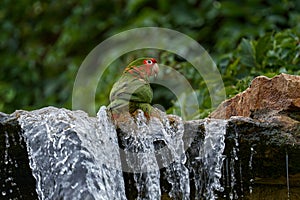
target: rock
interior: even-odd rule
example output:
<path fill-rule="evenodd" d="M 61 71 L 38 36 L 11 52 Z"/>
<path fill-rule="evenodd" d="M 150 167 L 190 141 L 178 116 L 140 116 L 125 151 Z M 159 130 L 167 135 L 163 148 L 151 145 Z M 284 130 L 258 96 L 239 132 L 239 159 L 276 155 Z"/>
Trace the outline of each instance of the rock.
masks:
<path fill-rule="evenodd" d="M 219 172 L 221 189 L 215 193 L 218 197 L 226 199 L 255 199 L 285 199 L 289 193 L 289 199 L 299 199 L 300 195 L 300 95 L 300 77 L 285 74 L 281 74 L 271 79 L 260 76 L 253 80 L 251 85 L 247 90 L 224 102 L 212 113 L 208 119 L 188 121 L 184 122 L 184 130 L 183 139 L 186 158 L 185 166 L 188 171 L 190 189 L 190 199 L 200 199 L 207 198 L 207 188 L 214 187 L 217 173 L 205 172 L 215 168 L 206 167 L 208 157 L 219 158 L 223 161 L 222 170 Z M 53 145 L 62 150 L 61 158 L 68 157 L 72 155 L 81 160 L 75 167 L 71 161 L 73 168 L 65 174 L 78 177 L 74 169 L 82 167 L 81 163 L 96 163 L 92 168 L 92 174 L 98 172 L 100 159 L 94 159 L 89 152 L 97 152 L 101 155 L 107 155 L 110 160 L 114 161 L 111 156 L 111 152 L 101 153 L 107 141 L 114 140 L 112 136 L 105 141 L 102 137 L 117 127 L 118 144 L 121 150 L 122 132 L 131 131 L 136 129 L 131 115 L 124 115 L 114 122 L 116 126 L 111 126 L 105 112 L 98 120 L 105 122 L 99 127 L 93 125 L 97 120 L 83 112 L 58 109 L 52 107 L 30 112 L 20 111 L 9 115 L 0 113 L 0 178 L 1 193 L 0 198 L 4 197 L 15 199 L 21 198 L 36 199 L 38 195 L 36 181 L 29 163 L 29 159 L 27 141 L 36 140 L 35 134 L 40 137 L 45 139 L 37 144 L 51 143 L 39 158 L 42 162 L 41 166 L 46 166 L 42 158 L 58 158 Z M 39 119 L 49 115 L 52 119 L 43 126 L 37 126 L 40 133 L 30 128 L 30 137 L 24 142 L 25 133 L 17 120 L 27 113 L 31 113 Z M 173 177 L 172 181 L 167 180 L 166 168 L 161 168 L 160 177 L 161 199 L 169 199 L 169 193 L 172 189 L 170 182 L 178 186 L 178 182 L 182 182 Z M 135 179 L 131 174 L 124 171 L 123 176 L 127 199 L 136 199 L 137 189 Z M 68 185 L 61 184 L 61 175 L 53 170 L 47 172 L 55 174 L 47 181 L 60 185 L 58 198 L 64 199 L 64 195 L 72 193 Z M 167 116 L 158 111 L 156 117 L 158 124 L 166 117 L 170 123 L 171 129 L 177 124 L 179 117 L 171 115 Z M 221 137 L 225 143 L 223 154 L 219 152 L 217 155 L 204 153 L 220 149 L 219 142 Z M 219 119 L 225 119 L 226 124 L 222 123 L 222 135 L 215 136 L 219 129 L 218 122 L 225 121 Z M 153 145 L 157 151 L 166 146 L 163 141 Z M 216 125 L 214 130 L 207 134 L 208 129 L 206 125 L 211 122 Z M 53 162 L 58 170 L 63 170 L 68 160 L 60 163 L 61 167 Z M 71 149 L 64 141 L 75 143 L 76 148 Z M 57 188 L 47 184 L 49 192 Z M 84 180 L 86 175 L 80 172 L 80 180 Z M 108 173 L 111 169 L 106 167 L 102 169 Z M 146 124 L 150 122 L 148 118 L 145 118 Z M 92 124 L 87 126 L 86 120 Z M 57 120 L 56 125 L 50 124 Z M 84 143 L 87 138 L 90 143 Z M 57 114 L 62 112 L 68 115 Z M 22 123 L 31 123 L 26 120 Z M 102 186 L 95 191 L 99 192 Z M 117 173 L 119 179 L 122 176 Z M 54 135 L 47 135 L 48 132 Z"/>
<path fill-rule="evenodd" d="M 287 190 L 287 167 L 290 173 L 288 174 L 291 199 L 298 199 L 300 194 L 298 191 L 300 187 L 300 145 L 292 134 L 286 132 L 282 125 L 271 122 L 262 122 L 249 117 L 233 116 L 228 120 L 225 141 L 226 145 L 223 153 L 224 157 L 223 169 L 221 183 L 225 190 L 220 196 L 227 196 L 229 194 L 233 195 L 234 199 L 239 199 L 242 195 L 247 199 L 254 199 L 263 196 L 267 199 L 277 199 L 278 195 L 286 198 Z M 192 137 L 193 140 L 186 152 L 189 163 L 193 163 L 193 159 L 198 155 L 200 146 L 203 145 L 203 140 L 205 136 L 205 132 L 204 119 L 185 122 L 185 141 Z M 279 193 L 278 189 L 282 189 Z"/>
<path fill-rule="evenodd" d="M 264 76 L 259 76 L 253 80 L 250 87 L 243 92 L 220 104 L 216 110 L 210 114 L 209 118 L 228 119 L 233 116 L 239 116 L 248 117 L 264 122 L 272 122 L 283 127 L 285 131 L 292 133 L 297 139 L 299 142 L 300 136 L 300 76 L 281 74 L 272 78 L 268 78 Z"/>
<path fill-rule="evenodd" d="M 267 114 L 272 113 L 272 115 L 282 112 L 291 110 L 300 112 L 300 76 L 297 76 L 285 74 L 281 74 L 270 79 L 264 76 L 260 76 L 256 78 L 252 81 L 251 86 L 243 92 L 230 99 L 223 102 L 209 117 L 214 118 L 228 119 L 232 116 L 242 116 L 247 117 L 260 118 Z M 300 116 L 295 116 L 299 122 Z"/>
<path fill-rule="evenodd" d="M 32 174 L 29 164 L 29 158 L 27 152 L 26 145 L 23 137 L 22 136 L 22 131 L 17 121 L 16 116 L 0 113 L 0 188 L 0 199 L 38 199 L 37 195 L 36 190 L 35 180 Z"/>
<path fill-rule="evenodd" d="M 245 179 L 249 180 L 251 179 L 256 187 L 253 187 L 253 192 L 250 198 L 257 198 L 262 196 L 266 199 L 276 199 L 282 197 L 286 198 L 287 190 L 279 189 L 288 183 L 294 187 L 299 187 L 300 151 L 300 76 L 281 74 L 270 79 L 264 76 L 260 76 L 254 79 L 248 89 L 232 98 L 223 102 L 219 106 L 209 117 L 211 118 L 228 119 L 228 128 L 227 130 L 225 155 L 230 155 L 230 151 L 238 146 L 236 150 L 238 159 L 241 164 L 240 166 L 234 166 L 236 174 L 242 169 L 241 176 L 236 177 L 237 182 L 243 182 L 244 186 L 236 188 L 236 190 L 245 190 L 245 186 L 249 184 Z M 299 198 L 300 194 L 297 189 L 291 192 L 293 198 Z M 250 167 L 246 165 L 247 160 L 252 160 L 253 162 Z M 289 174 L 287 176 L 287 170 L 289 170 Z"/>
<path fill-rule="evenodd" d="M 275 199 L 278 195 L 286 198 L 286 189 L 279 194 L 273 192 L 280 188 L 286 188 L 287 181 L 286 176 L 286 169 L 288 164 L 289 173 L 290 197 L 297 199 L 300 185 L 300 146 L 293 134 L 286 132 L 285 127 L 275 122 L 261 121 L 248 117 L 235 116 L 230 118 L 227 122 L 225 140 L 226 145 L 223 153 L 224 159 L 222 172 L 222 177 L 220 181 L 225 191 L 217 193 L 219 197 L 229 197 L 231 195 L 236 199 L 242 196 L 250 196 L 249 198 L 263 195 Z M 35 199 L 37 195 L 35 190 L 36 184 L 29 165 L 28 155 L 26 149 L 26 145 L 22 136 L 23 132 L 17 120 L 23 112 L 17 112 L 10 115 L 0 114 L 0 137 L 2 161 L 1 159 L 0 181 L 1 185 L 5 185 L 5 194 L 12 192 L 8 197 L 13 198 L 21 196 Z M 185 143 L 186 154 L 187 160 L 185 164 L 189 170 L 190 174 L 191 199 L 195 199 L 196 192 L 194 182 L 196 169 L 200 172 L 203 170 L 199 161 L 201 147 L 206 134 L 205 125 L 205 120 L 184 121 L 184 134 L 183 139 Z M 161 176 L 162 199 L 168 199 L 168 193 L 171 186 L 165 179 L 165 173 L 162 169 Z M 128 198 L 135 194 L 135 187 L 133 180 L 124 175 L 126 193 Z M 87 153 L 89 149 L 78 141 L 78 147 L 72 153 L 78 152 L 78 157 L 84 148 Z M 44 108 L 41 114 L 46 113 L 50 114 L 58 109 L 50 109 Z M 58 132 L 62 136 L 53 138 L 55 144 L 61 142 L 64 135 Z M 79 111 L 67 111 L 70 118 L 75 120 L 74 115 Z M 67 123 L 61 114 L 59 117 L 62 122 Z M 63 189 L 59 192 L 66 194 Z M 6 180 L 13 180 L 12 184 Z M 69 173 L 75 172 L 73 168 Z M 249 189 L 253 190 L 251 195 Z M 170 118 L 176 120 L 173 116 Z M 209 119 L 211 122 L 215 119 Z M 72 134 L 78 134 L 73 131 Z M 55 182 L 60 180 L 52 180 Z M 260 188 L 264 188 L 263 192 Z"/>

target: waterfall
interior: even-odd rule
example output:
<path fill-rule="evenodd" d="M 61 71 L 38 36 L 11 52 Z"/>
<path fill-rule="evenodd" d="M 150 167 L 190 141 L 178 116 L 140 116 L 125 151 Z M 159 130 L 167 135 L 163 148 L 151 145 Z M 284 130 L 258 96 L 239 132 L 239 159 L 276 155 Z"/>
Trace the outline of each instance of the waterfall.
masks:
<path fill-rule="evenodd" d="M 124 155 L 128 169 L 125 168 L 125 170 L 133 173 L 135 183 L 137 191 L 137 199 L 161 199 L 161 195 L 160 176 L 165 176 L 167 180 L 172 186 L 169 196 L 175 199 L 189 199 L 190 192 L 189 183 L 189 173 L 185 165 L 186 160 L 182 138 L 184 133 L 183 122 L 180 118 L 175 118 L 173 115 L 174 120 L 171 125 L 170 119 L 162 115 L 162 119 L 152 118 L 147 122 L 143 112 L 139 112 L 136 119 L 132 119 L 131 124 L 135 123 L 137 125 L 135 129 L 131 129 L 131 131 L 125 130 L 125 134 L 121 138 L 121 142 L 124 149 Z M 163 167 L 166 169 L 165 174 L 161 175 L 159 169 Z"/>
<path fill-rule="evenodd" d="M 188 161 L 194 164 L 187 163 L 184 139 L 184 123 L 180 117 L 171 115 L 163 115 L 159 118 L 146 119 L 142 111 L 138 112 L 137 117 L 129 117 L 124 127 L 117 130 L 115 126 L 108 117 L 105 107 L 101 107 L 96 117 L 90 117 L 84 112 L 50 107 L 30 112 L 21 111 L 18 120 L 21 126 L 26 144 L 32 171 L 37 183 L 36 190 L 40 199 L 74 199 L 97 200 L 114 199 L 118 200 L 135 199 L 141 200 L 146 199 L 157 200 L 166 195 L 173 199 L 195 199 L 211 199 L 217 199 L 217 192 L 223 192 L 224 188 L 220 183 L 224 158 L 223 152 L 225 147 L 225 136 L 227 121 L 223 120 L 207 119 L 204 122 L 205 133 L 203 138 L 194 150 L 198 151 L 197 156 Z M 193 176 L 195 191 L 191 192 L 191 172 Z M 162 179 L 171 186 L 166 190 L 162 184 Z M 234 176 L 230 170 L 229 176 Z M 128 192 L 128 188 L 135 189 Z M 235 160 L 236 153 L 231 161 Z M 131 177 L 130 182 L 127 177 Z"/>
<path fill-rule="evenodd" d="M 195 199 L 217 199 L 216 191 L 223 192 L 224 188 L 221 186 L 220 179 L 222 176 L 222 172 L 223 162 L 225 158 L 223 154 L 225 146 L 225 137 L 227 121 L 223 120 L 211 119 L 206 119 L 204 123 L 205 131 L 204 138 L 200 140 L 197 145 L 198 155 L 191 163 L 191 169 L 194 175 L 195 189 Z"/>
<path fill-rule="evenodd" d="M 30 112 L 22 112 L 18 120 L 22 128 L 30 160 L 30 166 L 37 183 L 37 192 L 40 199 L 126 199 L 124 182 L 123 171 L 133 173 L 136 188 L 138 192 L 137 199 L 161 199 L 160 176 L 160 167 L 165 167 L 167 179 L 172 186 L 169 195 L 177 199 L 189 199 L 189 171 L 184 165 L 186 161 L 182 137 L 184 132 L 182 119 L 178 118 L 172 126 L 168 118 L 164 117 L 163 122 L 154 117 L 148 122 L 141 111 L 136 119 L 132 119 L 132 124 L 127 124 L 129 128 L 136 124 L 136 129 L 130 128 L 126 136 L 119 137 L 125 148 L 123 150 L 119 148 L 117 133 L 115 127 L 107 117 L 106 108 L 101 106 L 96 118 L 88 117 L 86 113 L 79 111 L 73 111 L 50 107 Z M 156 150 L 156 142 L 163 142 L 163 148 Z M 122 163 L 121 150 L 125 156 L 126 166 Z M 159 155 L 161 158 L 160 162 L 155 158 Z"/>
<path fill-rule="evenodd" d="M 29 112 L 23 112 L 19 118 L 19 123 L 24 131 L 23 135 L 27 144 L 27 148 L 30 160 L 30 166 L 37 183 L 37 192 L 40 199 L 83 199 L 87 200 L 94 199 L 126 199 L 121 166 L 117 144 L 116 132 L 113 125 L 109 121 L 106 116 L 106 112 L 104 107 L 99 110 L 97 118 L 88 117 L 86 113 L 79 111 L 71 111 L 64 109 L 59 109 L 51 107 Z"/>
<path fill-rule="evenodd" d="M 170 120 L 165 120 L 164 123 L 165 130 L 164 133 L 164 141 L 166 142 L 167 146 L 171 153 L 173 160 L 172 164 L 168 159 L 165 158 L 169 158 L 162 155 L 163 164 L 166 168 L 166 174 L 168 182 L 171 183 L 172 187 L 171 191 L 169 192 L 169 196 L 175 199 L 188 200 L 190 196 L 189 173 L 188 169 L 185 165 L 186 159 L 184 148 L 184 144 L 183 139 L 184 129 L 183 124 L 181 119 L 173 116 L 173 125 L 170 124 Z M 169 162 L 169 165 L 165 164 Z"/>
<path fill-rule="evenodd" d="M 126 168 L 123 164 L 123 171 L 129 172 L 133 174 L 134 179 L 137 191 L 137 197 L 134 197 L 139 200 L 144 199 L 151 199 L 156 200 L 160 199 L 161 194 L 160 185 L 160 174 L 158 165 L 156 159 L 155 154 L 154 143 L 155 135 L 148 124 L 143 112 L 139 112 L 136 119 L 130 118 L 131 122 L 131 131 L 126 130 L 123 134 L 121 138 L 121 142 L 124 147 L 124 154 L 126 162 Z"/>
<path fill-rule="evenodd" d="M 208 176 L 207 178 L 206 195 L 205 195 L 207 199 L 215 199 L 214 191 L 223 191 L 223 188 L 220 183 L 220 179 L 222 175 L 221 171 L 224 158 L 223 153 L 225 146 L 225 141 L 224 143 L 225 138 L 226 128 L 227 121 L 223 120 L 206 120 L 205 124 L 205 128 L 206 132 L 205 137 L 203 148 L 203 154 L 204 165 L 206 172 Z"/>

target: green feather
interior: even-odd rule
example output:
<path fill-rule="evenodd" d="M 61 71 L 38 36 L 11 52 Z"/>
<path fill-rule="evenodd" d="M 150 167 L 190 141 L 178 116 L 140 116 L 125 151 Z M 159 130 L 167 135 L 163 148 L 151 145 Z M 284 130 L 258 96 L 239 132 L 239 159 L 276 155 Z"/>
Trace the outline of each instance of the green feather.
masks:
<path fill-rule="evenodd" d="M 110 93 L 110 103 L 108 109 L 114 112 L 119 112 L 128 111 L 132 113 L 138 109 L 140 109 L 147 113 L 151 112 L 151 107 L 150 103 L 152 102 L 153 92 L 151 88 L 147 77 L 142 78 L 135 74 L 129 73 L 129 69 L 137 68 L 145 63 L 143 61 L 151 58 L 139 58 L 128 65 L 125 69 L 122 75 L 118 81 L 114 84 Z"/>

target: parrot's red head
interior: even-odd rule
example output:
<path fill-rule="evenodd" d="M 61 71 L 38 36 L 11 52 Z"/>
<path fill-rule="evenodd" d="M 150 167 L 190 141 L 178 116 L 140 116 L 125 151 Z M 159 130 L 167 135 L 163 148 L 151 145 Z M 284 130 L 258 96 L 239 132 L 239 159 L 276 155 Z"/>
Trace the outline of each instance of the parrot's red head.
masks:
<path fill-rule="evenodd" d="M 140 58 L 130 63 L 126 68 L 124 72 L 125 73 L 129 73 L 135 76 L 138 76 L 139 78 L 146 79 L 151 76 L 155 76 L 156 77 L 159 71 L 159 67 L 157 63 L 156 59 L 152 58 Z"/>

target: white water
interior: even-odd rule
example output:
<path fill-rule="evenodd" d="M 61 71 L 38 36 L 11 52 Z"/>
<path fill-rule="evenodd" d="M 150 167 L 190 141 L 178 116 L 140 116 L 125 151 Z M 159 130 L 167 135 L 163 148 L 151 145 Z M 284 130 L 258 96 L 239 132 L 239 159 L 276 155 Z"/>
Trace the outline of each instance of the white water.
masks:
<path fill-rule="evenodd" d="M 19 123 L 24 131 L 24 135 L 30 160 L 30 165 L 37 183 L 37 192 L 40 199 L 95 199 L 99 200 L 116 199 L 126 199 L 119 154 L 116 144 L 116 132 L 112 125 L 108 120 L 106 116 L 105 108 L 101 108 L 98 113 L 98 118 L 93 118 L 89 117 L 83 112 L 49 107 L 43 109 L 30 112 L 24 112 L 20 114 Z"/>
<path fill-rule="evenodd" d="M 215 192 L 218 191 L 222 192 L 224 189 L 220 183 L 220 179 L 222 175 L 222 168 L 224 157 L 223 153 L 225 146 L 225 137 L 227 121 L 223 120 L 207 119 L 204 124 L 205 128 L 205 137 L 203 143 L 199 145 L 200 147 L 199 151 L 199 155 L 196 159 L 194 163 L 193 171 L 195 175 L 194 181 L 195 181 L 196 194 L 195 199 L 203 199 L 203 197 L 206 199 L 217 199 Z"/>
<path fill-rule="evenodd" d="M 169 119 L 165 116 L 162 121 L 158 120 L 157 118 L 153 118 L 147 123 L 143 113 L 142 112 L 138 114 L 136 120 L 137 128 L 132 130 L 124 137 L 123 143 L 127 164 L 129 167 L 128 171 L 134 173 L 134 179 L 137 187 L 138 195 L 137 199 L 161 199 L 160 176 L 166 176 L 167 181 L 172 185 L 172 188 L 168 195 L 176 199 L 189 199 L 190 192 L 189 183 L 189 174 L 188 170 L 184 165 L 186 161 L 182 137 L 184 132 L 182 119 L 178 118 L 176 120 L 176 124 L 170 125 Z M 163 142 L 162 148 L 155 150 L 155 142 Z M 161 175 L 159 169 L 161 167 L 166 167 L 166 174 Z M 161 160 L 157 161 L 156 156 L 160 156 Z"/>
<path fill-rule="evenodd" d="M 118 139 L 115 127 L 107 117 L 106 108 L 102 107 L 97 114 L 97 118 L 89 117 L 83 112 L 50 107 L 39 110 L 20 113 L 19 122 L 24 131 L 24 135 L 30 160 L 30 166 L 37 181 L 37 192 L 40 199 L 104 199 L 126 200 L 123 172 L 133 173 L 134 184 L 127 187 L 136 187 L 138 200 L 147 199 L 156 200 L 162 197 L 160 178 L 163 177 L 172 185 L 168 195 L 174 199 L 190 199 L 190 173 L 186 165 L 186 158 L 183 139 L 184 130 L 183 121 L 174 115 L 171 121 L 165 116 L 160 120 L 153 118 L 148 122 L 143 113 L 139 113 L 136 119 L 129 120 L 127 127 L 137 127 L 128 129 L 121 139 L 124 149 L 119 149 Z M 223 188 L 220 183 L 222 165 L 224 158 L 223 153 L 225 145 L 224 141 L 227 121 L 223 120 L 213 120 L 207 119 L 204 124 L 206 132 L 198 156 L 195 161 L 199 163 L 198 168 L 192 169 L 195 175 L 196 199 L 216 199 L 216 191 L 222 192 Z M 165 167 L 165 173 L 160 175 L 160 168 Z M 230 171 L 230 175 L 234 177 L 234 171 Z M 157 149 L 157 142 L 161 144 Z M 127 164 L 121 163 L 121 160 Z"/>
<path fill-rule="evenodd" d="M 133 173 L 134 180 L 135 182 L 138 195 L 137 198 L 138 200 L 145 199 L 151 199 L 156 200 L 160 199 L 161 195 L 160 184 L 160 174 L 158 165 L 155 157 L 154 140 L 155 139 L 154 134 L 150 127 L 146 123 L 146 118 L 144 117 L 144 113 L 140 112 L 137 117 L 136 122 L 136 129 L 132 129 L 131 132 L 127 132 L 125 137 L 123 139 L 123 143 L 125 147 L 124 152 L 125 152 L 126 162 L 129 168 L 123 170 Z"/>
<path fill-rule="evenodd" d="M 223 120 L 206 120 L 205 124 L 205 128 L 206 132 L 205 137 L 203 149 L 204 157 L 204 165 L 207 172 L 208 180 L 206 188 L 206 192 L 205 197 L 212 200 L 216 198 L 214 191 L 223 191 L 224 188 L 221 185 L 219 181 L 222 175 L 221 171 L 224 158 L 223 153 L 225 146 L 225 137 L 227 121 Z"/>
<path fill-rule="evenodd" d="M 253 167 L 253 156 L 256 152 L 255 153 L 254 147 L 250 147 L 250 153 L 249 166 L 249 170 L 252 171 Z M 252 184 L 254 184 L 254 178 L 251 178 L 249 182 L 250 182 L 249 189 L 249 193 L 252 194 L 253 190 Z"/>
<path fill-rule="evenodd" d="M 184 132 L 183 122 L 180 118 L 173 116 L 176 120 L 173 122 L 178 123 L 171 126 L 169 120 L 165 120 L 164 123 L 165 130 L 164 132 L 164 141 L 166 142 L 167 146 L 171 153 L 173 161 L 166 159 L 169 157 L 162 155 L 163 164 L 166 168 L 166 174 L 168 182 L 171 183 L 172 187 L 171 191 L 169 192 L 169 196 L 175 199 L 189 199 L 190 193 L 189 176 L 189 172 L 185 165 L 186 159 L 184 148 L 184 144 L 182 139 Z M 172 163 L 169 166 L 168 163 Z"/>

